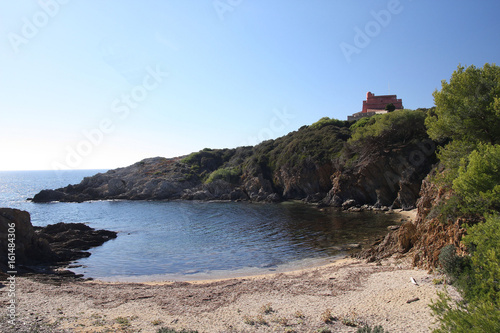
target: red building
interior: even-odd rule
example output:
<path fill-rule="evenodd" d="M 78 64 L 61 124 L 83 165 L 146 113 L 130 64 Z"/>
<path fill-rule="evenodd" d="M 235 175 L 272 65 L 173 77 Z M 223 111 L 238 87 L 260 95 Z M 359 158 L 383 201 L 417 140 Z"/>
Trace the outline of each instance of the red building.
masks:
<path fill-rule="evenodd" d="M 363 107 L 361 112 L 364 113 L 375 111 L 385 110 L 387 105 L 391 103 L 395 106 L 396 110 L 403 109 L 402 99 L 397 99 L 397 95 L 381 95 L 377 96 L 370 92 L 367 92 L 365 101 L 363 101 Z"/>
<path fill-rule="evenodd" d="M 392 103 L 395 107 L 396 110 L 403 109 L 402 101 L 401 99 L 397 99 L 397 95 L 381 95 L 377 96 L 370 92 L 367 92 L 365 101 L 363 101 L 363 107 L 361 112 L 357 112 L 350 116 L 348 116 L 348 120 L 351 121 L 357 120 L 364 117 L 368 117 L 372 116 L 376 114 L 380 114 L 387 113 L 386 109 L 387 105 Z"/>

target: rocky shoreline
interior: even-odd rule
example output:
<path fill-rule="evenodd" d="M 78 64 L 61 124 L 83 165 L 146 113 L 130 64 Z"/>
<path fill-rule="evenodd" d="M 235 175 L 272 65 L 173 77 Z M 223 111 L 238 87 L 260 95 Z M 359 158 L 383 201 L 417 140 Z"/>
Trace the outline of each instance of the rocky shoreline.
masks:
<path fill-rule="evenodd" d="M 417 200 L 421 182 L 430 169 L 430 161 L 417 169 L 412 167 L 399 174 L 385 171 L 385 174 L 392 173 L 390 177 L 372 177 L 366 173 L 375 174 L 385 169 L 400 172 L 391 168 L 388 164 L 395 163 L 385 159 L 369 162 L 362 170 L 337 172 L 328 169 L 329 176 L 322 177 L 320 173 L 308 175 L 302 178 L 290 175 L 288 182 L 279 186 L 263 174 L 252 176 L 244 173 L 235 181 L 227 177 L 208 182 L 192 172 L 190 166 L 181 158 L 168 159 L 158 157 L 144 160 L 130 166 L 113 170 L 84 178 L 81 183 L 67 186 L 63 188 L 42 190 L 29 200 L 38 203 L 44 203 L 56 201 L 65 202 L 81 202 L 97 200 L 186 200 L 221 201 L 280 202 L 290 200 L 297 200 L 322 206 L 337 207 L 345 210 L 358 211 L 384 208 L 385 210 L 401 208 L 407 210 L 413 209 Z M 316 165 L 314 172 L 321 172 Z M 280 174 L 286 172 L 281 169 Z M 212 172 L 220 170 L 216 168 Z M 397 165 L 392 168 L 401 167 Z"/>
<path fill-rule="evenodd" d="M 7 254 L 8 244 L 7 232 L 9 228 L 15 229 L 15 269 L 18 274 L 36 274 L 40 279 L 57 280 L 72 278 L 80 278 L 81 276 L 63 268 L 75 260 L 90 256 L 89 249 L 117 237 L 117 232 L 102 230 L 96 230 L 82 223 L 60 223 L 48 225 L 44 227 L 32 227 L 29 212 L 8 208 L 0 208 L 0 270 L 4 272 L 13 270 L 7 268 Z"/>
<path fill-rule="evenodd" d="M 204 149 L 186 156 L 171 158 L 156 157 L 146 159 L 129 166 L 112 170 L 84 178 L 80 183 L 56 189 L 45 189 L 36 194 L 31 200 L 38 203 L 55 201 L 70 202 L 81 202 L 95 200 L 221 200 L 263 202 L 278 202 L 290 200 L 299 200 L 324 206 L 359 209 L 366 205 L 378 208 L 385 207 L 408 210 L 415 208 L 422 182 L 436 162 L 435 145 L 427 136 L 421 111 L 413 111 L 421 117 L 419 123 L 401 124 L 394 128 L 402 133 L 392 133 L 393 129 L 382 135 L 352 141 L 350 124 L 327 122 L 304 126 L 298 130 L 278 139 L 266 141 L 254 147 L 240 147 L 232 149 Z"/>

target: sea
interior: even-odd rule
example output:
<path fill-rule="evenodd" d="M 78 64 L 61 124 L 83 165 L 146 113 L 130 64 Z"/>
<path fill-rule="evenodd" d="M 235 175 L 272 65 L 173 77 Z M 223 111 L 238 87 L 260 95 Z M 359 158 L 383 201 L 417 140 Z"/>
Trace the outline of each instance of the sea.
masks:
<path fill-rule="evenodd" d="M 40 226 L 61 222 L 71 223 L 82 222 L 93 228 L 110 230 L 118 232 L 118 237 L 90 250 L 91 256 L 77 261 L 69 266 L 71 270 L 86 277 L 107 281 L 167 281 L 196 280 L 253 275 L 293 270 L 329 263 L 349 254 L 355 243 L 365 246 L 386 232 L 387 226 L 396 223 L 396 215 L 365 213 L 345 213 L 332 210 L 322 210 L 301 202 L 265 203 L 181 201 L 95 201 L 79 203 L 34 203 L 27 200 L 43 189 L 54 189 L 81 182 L 83 178 L 107 170 L 72 170 L 68 171 L 0 171 L 0 206 L 29 211 L 33 225 Z"/>

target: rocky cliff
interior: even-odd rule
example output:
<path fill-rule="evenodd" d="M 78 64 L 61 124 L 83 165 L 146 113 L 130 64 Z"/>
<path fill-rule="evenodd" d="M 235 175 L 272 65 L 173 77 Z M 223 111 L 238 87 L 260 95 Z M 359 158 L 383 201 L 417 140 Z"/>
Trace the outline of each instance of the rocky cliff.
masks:
<path fill-rule="evenodd" d="M 473 221 L 464 217 L 455 218 L 449 221 L 444 221 L 440 220 L 440 210 L 444 203 L 450 199 L 451 194 L 451 190 L 439 187 L 430 181 L 428 176 L 423 182 L 417 202 L 417 215 L 415 221 L 409 221 L 391 231 L 383 238 L 375 242 L 371 247 L 355 255 L 360 258 L 365 258 L 369 261 L 377 261 L 394 255 L 401 256 L 406 255 L 412 258 L 413 265 L 423 268 L 432 269 L 438 267 L 440 250 L 446 245 L 453 244 L 458 250 L 458 254 L 466 254 L 466 249 L 461 241 L 466 232 L 464 226 L 468 223 L 476 223 L 479 221 Z"/>
<path fill-rule="evenodd" d="M 3 271 L 14 270 L 12 269 L 7 269 L 9 242 L 14 245 L 14 253 L 9 252 L 14 255 L 15 268 L 19 265 L 26 265 L 53 260 L 57 257 L 50 247 L 47 241 L 39 238 L 32 226 L 30 219 L 30 215 L 28 212 L 15 209 L 4 208 L 0 208 L 0 269 Z M 12 234 L 15 236 L 8 236 Z"/>
<path fill-rule="evenodd" d="M 112 199 L 145 200 L 185 199 L 190 200 L 241 200 L 275 202 L 285 200 L 301 200 L 333 206 L 348 208 L 370 205 L 409 209 L 415 206 L 421 183 L 435 161 L 434 144 L 427 136 L 424 124 L 425 112 L 405 110 L 352 123 L 325 118 L 310 126 L 304 126 L 298 130 L 278 139 L 266 141 L 254 147 L 241 147 L 234 149 L 205 150 L 180 158 L 149 158 L 128 167 L 113 170 L 84 179 L 81 183 L 54 190 L 43 190 L 33 198 L 33 202 L 105 200 Z"/>

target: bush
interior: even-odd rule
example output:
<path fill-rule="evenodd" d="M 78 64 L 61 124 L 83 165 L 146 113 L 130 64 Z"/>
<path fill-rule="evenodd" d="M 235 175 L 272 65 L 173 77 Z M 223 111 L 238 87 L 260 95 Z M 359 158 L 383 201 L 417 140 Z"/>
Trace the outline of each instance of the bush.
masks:
<path fill-rule="evenodd" d="M 445 171 L 433 180 L 442 185 L 451 186 L 453 181 L 458 177 L 459 167 L 467 163 L 467 157 L 480 143 L 487 144 L 500 144 L 500 66 L 485 64 L 483 68 L 472 66 L 467 67 L 459 66 L 447 84 L 443 79 L 441 91 L 435 91 L 433 95 L 436 107 L 427 113 L 426 124 L 430 138 L 447 145 L 439 150 L 438 156 Z"/>
<path fill-rule="evenodd" d="M 325 126 L 331 125 L 339 127 L 349 127 L 350 123 L 347 121 L 340 120 L 327 117 L 326 117 L 321 118 L 321 119 L 309 126 L 312 129 L 319 129 Z"/>
<path fill-rule="evenodd" d="M 355 123 L 351 125 L 350 129 L 353 131 L 358 128 L 360 127 L 364 127 L 371 124 L 375 123 L 377 118 L 381 116 L 379 115 L 375 115 L 371 117 L 365 117 L 358 120 L 354 122 Z"/>
<path fill-rule="evenodd" d="M 436 109 L 429 112 L 426 121 L 429 137 L 447 145 L 437 153 L 444 171 L 441 177 L 436 177 L 435 181 L 453 189 L 455 196 L 440 208 L 441 214 L 448 218 L 455 215 L 466 215 L 473 220 L 483 216 L 486 220 L 473 226 L 467 226 L 468 235 L 463 237 L 462 241 L 467 248 L 470 255 L 462 257 L 456 255 L 454 246 L 443 247 L 439 257 L 439 261 L 462 295 L 463 301 L 454 301 L 446 294 L 440 294 L 439 299 L 431 305 L 434 315 L 440 320 L 440 327 L 434 332 L 500 332 L 500 218 L 497 214 L 500 210 L 500 66 L 485 64 L 483 68 L 470 67 L 466 68 L 459 66 L 452 76 L 449 83 L 442 81 L 442 91 L 434 91 Z"/>
<path fill-rule="evenodd" d="M 353 132 L 351 139 L 349 140 L 351 143 L 360 142 L 379 137 L 384 136 L 390 137 L 394 141 L 401 141 L 403 142 L 422 139 L 426 132 L 425 127 L 425 112 L 421 111 L 403 110 L 399 110 L 393 112 L 373 117 L 366 121 L 362 119 L 352 126 Z"/>
<path fill-rule="evenodd" d="M 466 213 L 470 213 L 482 215 L 486 212 L 491 212 L 500 210 L 500 145 L 481 144 L 468 156 L 468 163 L 463 165 L 459 169 L 459 175 L 453 182 L 453 190 L 464 199 L 465 205 L 462 210 Z"/>
<path fill-rule="evenodd" d="M 241 175 L 241 172 L 240 168 L 221 168 L 216 170 L 211 173 L 206 181 L 206 183 L 210 183 L 217 180 L 223 180 L 230 183 L 238 183 L 239 180 Z"/>
<path fill-rule="evenodd" d="M 438 204 L 433 210 L 437 211 L 437 215 L 441 223 L 445 224 L 449 222 L 454 223 L 459 217 L 463 215 L 462 211 L 463 201 L 456 195 L 452 195 L 449 199 Z"/>
<path fill-rule="evenodd" d="M 475 143 L 458 140 L 454 140 L 443 147 L 439 147 L 438 150 L 437 155 L 443 170 L 443 173 L 438 173 L 432 178 L 433 182 L 439 185 L 451 187 L 454 180 L 458 177 L 460 166 L 468 162 L 468 157 L 477 146 Z"/>
<path fill-rule="evenodd" d="M 464 236 L 464 241 L 471 251 L 471 263 L 472 261 L 471 280 L 473 283 L 465 293 L 466 298 L 472 300 L 484 301 L 495 305 L 499 312 L 500 300 L 500 215 L 489 215 L 484 223 L 480 223 L 468 228 L 468 235 Z"/>
<path fill-rule="evenodd" d="M 454 244 L 449 244 L 441 249 L 438 259 L 440 264 L 447 275 L 455 281 L 461 277 L 469 266 L 470 265 L 469 261 L 467 257 L 460 256 L 456 254 L 456 248 Z"/>
<path fill-rule="evenodd" d="M 461 282 L 458 287 L 463 297 L 463 301 L 457 302 L 452 301 L 450 297 L 441 293 L 438 300 L 431 305 L 432 313 L 440 320 L 440 327 L 434 331 L 438 333 L 445 332 L 500 332 L 500 217 L 496 215 L 489 215 L 484 222 L 468 228 L 468 235 L 464 237 L 463 241 L 468 246 L 471 253 L 468 266 L 459 277 Z M 450 267 L 455 267 L 453 255 L 449 255 L 450 259 Z M 444 251 L 452 252 L 448 249 Z"/>
<path fill-rule="evenodd" d="M 478 303 L 467 304 L 463 302 L 456 303 L 452 301 L 450 297 L 440 292 L 438 300 L 433 302 L 430 306 L 432 310 L 433 315 L 439 319 L 440 326 L 432 332 L 437 333 L 447 333 L 451 332 L 462 333 L 473 333 L 496 332 L 500 332 L 500 310 L 494 305 L 486 303 Z"/>
<path fill-rule="evenodd" d="M 379 325 L 378 326 L 374 326 L 373 328 L 368 325 L 358 328 L 357 333 L 387 333 L 387 331 L 384 331 L 383 327 Z"/>

